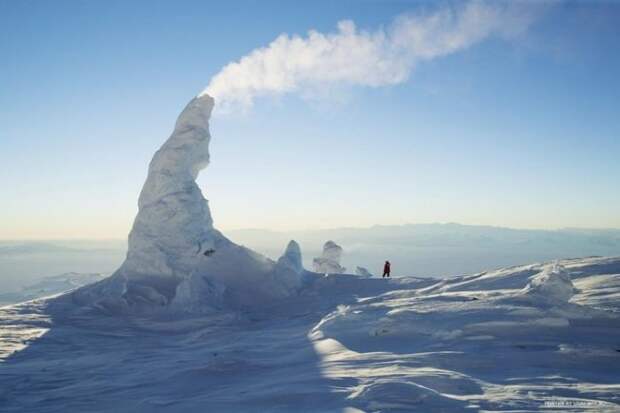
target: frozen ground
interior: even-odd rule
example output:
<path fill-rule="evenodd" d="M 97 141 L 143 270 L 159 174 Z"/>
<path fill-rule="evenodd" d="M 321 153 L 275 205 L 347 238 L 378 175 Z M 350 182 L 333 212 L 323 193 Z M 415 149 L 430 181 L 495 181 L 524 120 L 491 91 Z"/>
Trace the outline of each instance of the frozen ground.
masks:
<path fill-rule="evenodd" d="M 251 313 L 220 311 L 204 315 L 143 317 L 106 315 L 74 306 L 66 296 L 0 308 L 0 412 L 64 412 L 69 411 L 142 412 L 291 412 L 484 411 L 620 411 L 620 258 L 589 258 L 523 266 L 442 280 L 411 278 L 385 280 L 344 275 L 311 278 L 298 295 L 277 301 Z"/>

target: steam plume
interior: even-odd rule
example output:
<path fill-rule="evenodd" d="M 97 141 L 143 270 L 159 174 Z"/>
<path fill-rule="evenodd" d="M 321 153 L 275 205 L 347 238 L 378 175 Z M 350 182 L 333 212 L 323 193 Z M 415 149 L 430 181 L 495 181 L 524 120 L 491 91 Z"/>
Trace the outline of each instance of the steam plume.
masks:
<path fill-rule="evenodd" d="M 213 77 L 209 85 L 201 94 L 207 93 L 215 98 L 220 110 L 228 111 L 238 107 L 247 108 L 252 106 L 255 98 L 262 95 L 291 93 L 308 94 L 335 86 L 356 86 L 377 87 L 405 82 L 417 64 L 463 50 L 491 36 L 512 37 L 524 32 L 538 14 L 532 4 L 503 2 L 491 3 L 480 0 L 473 0 L 455 7 L 446 6 L 432 12 L 400 15 L 394 19 L 388 27 L 372 31 L 359 30 L 353 21 L 343 20 L 338 23 L 336 32 L 325 34 L 312 30 L 305 36 L 282 34 L 267 46 L 256 49 L 236 62 L 229 63 Z"/>

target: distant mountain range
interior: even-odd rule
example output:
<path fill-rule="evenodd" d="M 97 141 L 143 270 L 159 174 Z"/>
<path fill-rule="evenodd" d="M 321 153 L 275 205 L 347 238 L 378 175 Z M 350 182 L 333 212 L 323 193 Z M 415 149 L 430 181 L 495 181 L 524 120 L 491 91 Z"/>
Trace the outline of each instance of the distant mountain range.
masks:
<path fill-rule="evenodd" d="M 260 229 L 246 229 L 234 230 L 225 232 L 231 237 L 247 240 L 269 240 L 274 241 L 291 237 L 309 240 L 323 240 L 327 238 L 336 238 L 342 242 L 357 242 L 362 240 L 366 242 L 399 243 L 406 242 L 411 245 L 418 246 L 471 246 L 472 242 L 480 246 L 496 245 L 496 243 L 516 245 L 538 244 L 559 245 L 585 245 L 605 246 L 616 248 L 620 246 L 620 229 L 591 229 L 569 228 L 554 230 L 517 229 L 489 226 L 465 225 L 454 223 L 440 224 L 378 225 L 366 228 L 343 228 L 301 231 L 275 231 Z"/>
<path fill-rule="evenodd" d="M 46 277 L 33 284 L 23 288 L 20 291 L 0 294 L 0 305 L 5 305 L 27 301 L 34 299 L 56 294 L 60 293 L 88 284 L 101 280 L 105 277 L 103 274 L 95 273 L 79 273 L 72 272 Z"/>
<path fill-rule="evenodd" d="M 69 252 L 79 252 L 79 249 L 62 246 L 51 243 L 37 242 L 25 242 L 23 243 L 18 243 L 6 245 L 0 245 L 0 256 L 23 254 L 46 253 Z"/>
<path fill-rule="evenodd" d="M 65 240 L 43 241 L 34 241 L 25 240 L 21 241 L 0 241 L 0 257 L 27 254 L 69 253 L 80 253 L 98 251 L 113 251 L 126 249 L 126 241 L 122 240 Z"/>
<path fill-rule="evenodd" d="M 343 264 L 350 269 L 360 265 L 368 268 L 373 272 L 377 272 L 385 259 L 391 259 L 396 274 L 441 276 L 466 272 L 473 272 L 536 261 L 573 257 L 600 256 L 620 256 L 620 229 L 588 229 L 570 228 L 555 230 L 535 230 L 458 224 L 454 223 L 434 224 L 380 225 L 367 228 L 344 228 L 306 231 L 277 231 L 254 229 L 227 231 L 226 234 L 234 240 L 273 257 L 279 256 L 288 240 L 295 239 L 300 243 L 305 263 L 309 265 L 313 256 L 318 256 L 323 242 L 332 239 L 344 248 Z"/>
<path fill-rule="evenodd" d="M 394 275 L 443 276 L 481 271 L 513 265 L 564 258 L 594 256 L 620 256 L 620 229 L 594 229 L 568 228 L 556 230 L 515 229 L 489 226 L 432 223 L 430 224 L 378 225 L 366 228 L 342 228 L 299 231 L 276 231 L 264 229 L 246 229 L 222 231 L 231 239 L 275 259 L 281 256 L 289 240 L 294 239 L 300 243 L 305 268 L 311 268 L 312 258 L 320 256 L 324 242 L 332 239 L 344 248 L 342 264 L 352 273 L 358 265 L 367 268 L 373 273 L 379 273 L 386 258 L 392 262 Z M 42 278 L 38 275 L 52 272 L 112 273 L 123 260 L 127 244 L 126 240 L 62 240 L 58 241 L 0 241 L 0 290 L 9 291 L 11 286 L 31 284 Z"/>

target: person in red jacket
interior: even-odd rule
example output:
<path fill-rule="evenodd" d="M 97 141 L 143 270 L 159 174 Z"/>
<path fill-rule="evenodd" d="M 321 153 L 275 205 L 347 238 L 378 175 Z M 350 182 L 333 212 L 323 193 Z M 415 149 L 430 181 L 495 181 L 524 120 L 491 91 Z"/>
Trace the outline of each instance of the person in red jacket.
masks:
<path fill-rule="evenodd" d="M 385 261 L 383 274 L 382 278 L 388 277 L 389 279 L 390 275 L 391 265 L 389 261 Z"/>

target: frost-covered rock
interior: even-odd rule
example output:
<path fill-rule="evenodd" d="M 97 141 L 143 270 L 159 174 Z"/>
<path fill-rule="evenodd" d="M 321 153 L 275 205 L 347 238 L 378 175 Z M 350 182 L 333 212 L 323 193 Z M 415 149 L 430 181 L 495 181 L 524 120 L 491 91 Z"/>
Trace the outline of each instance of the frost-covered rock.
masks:
<path fill-rule="evenodd" d="M 172 135 L 155 154 L 149 166 L 149 172 L 139 198 L 139 211 L 130 234 L 126 260 L 111 278 L 88 288 L 77 291 L 73 297 L 80 303 L 94 303 L 116 309 L 150 310 L 154 307 L 169 307 L 179 310 L 211 305 L 218 307 L 224 305 L 240 308 L 251 307 L 293 293 L 301 281 L 297 273 L 276 271 L 276 263 L 260 254 L 235 244 L 214 228 L 208 204 L 195 181 L 199 172 L 209 163 L 209 119 L 215 100 L 205 94 L 191 100 L 178 118 Z"/>
<path fill-rule="evenodd" d="M 355 272 L 355 274 L 360 276 L 362 277 L 366 277 L 368 278 L 373 276 L 373 275 L 367 268 L 363 267 L 357 266 Z"/>
<path fill-rule="evenodd" d="M 531 296 L 556 301 L 568 301 L 574 294 L 575 290 L 569 274 L 566 269 L 557 263 L 555 263 L 545 267 L 541 272 L 531 278 L 528 284 L 523 290 L 524 293 Z"/>
<path fill-rule="evenodd" d="M 319 273 L 338 274 L 343 273 L 347 270 L 339 264 L 341 259 L 343 249 L 333 241 L 330 240 L 325 243 L 323 249 L 322 256 L 313 259 L 313 268 L 315 272 Z"/>

